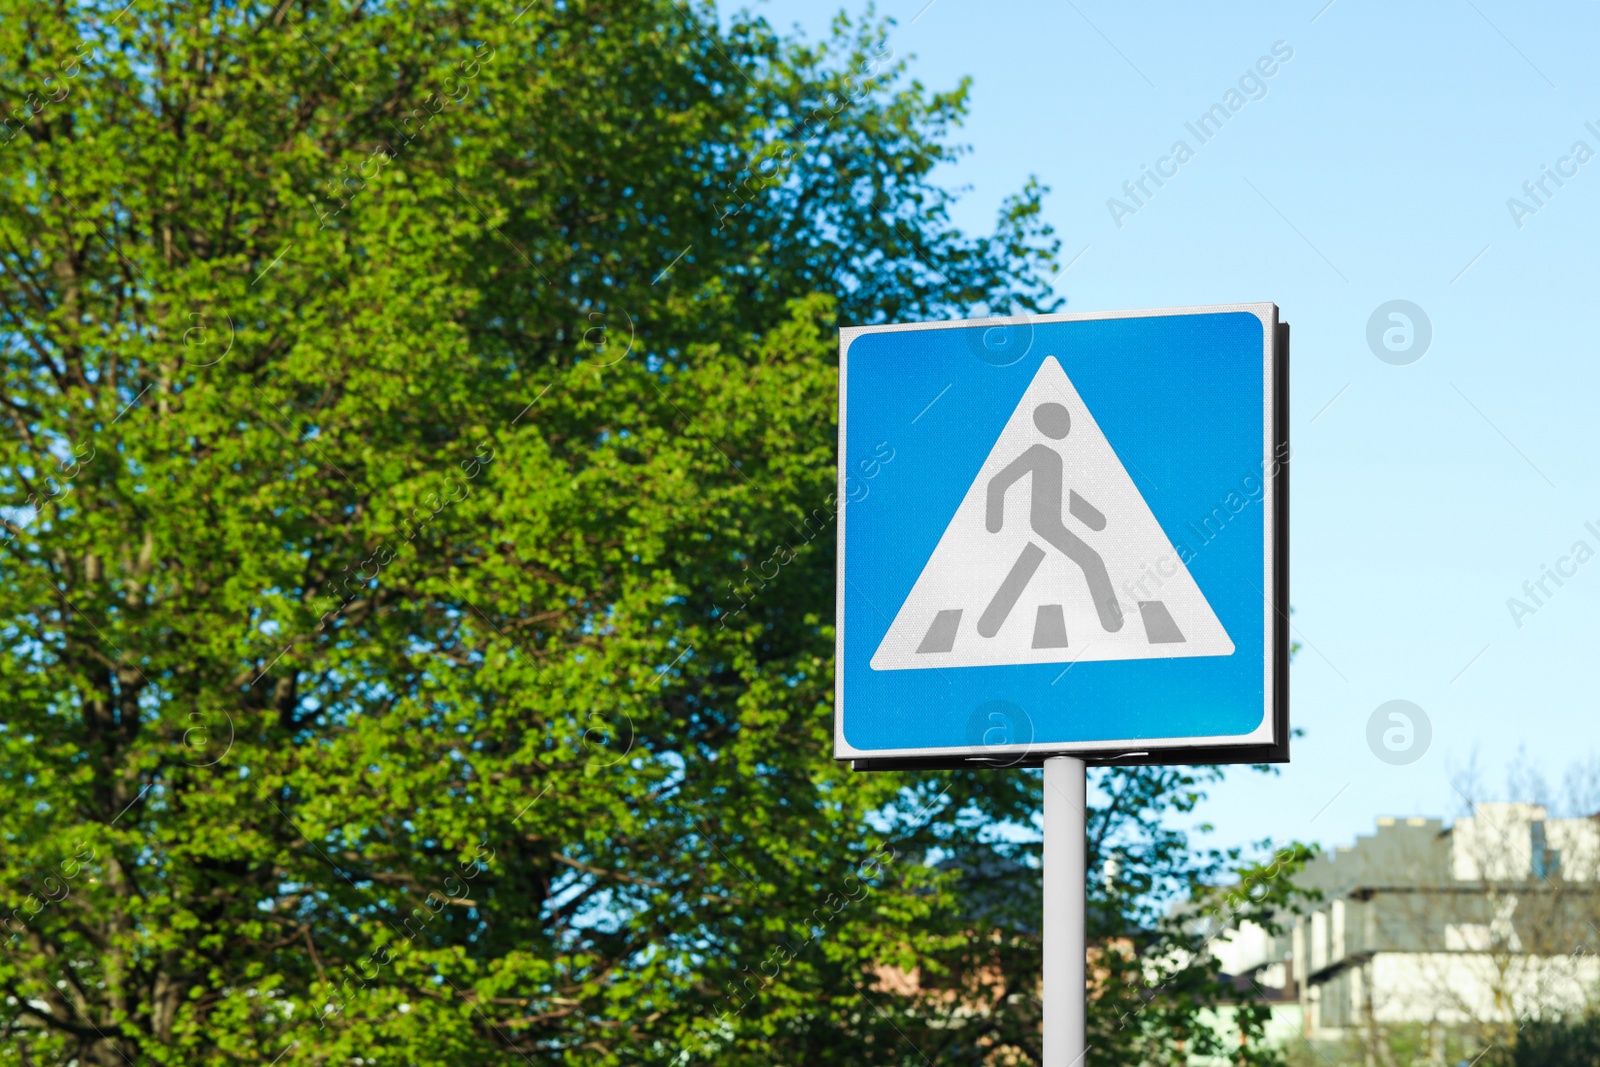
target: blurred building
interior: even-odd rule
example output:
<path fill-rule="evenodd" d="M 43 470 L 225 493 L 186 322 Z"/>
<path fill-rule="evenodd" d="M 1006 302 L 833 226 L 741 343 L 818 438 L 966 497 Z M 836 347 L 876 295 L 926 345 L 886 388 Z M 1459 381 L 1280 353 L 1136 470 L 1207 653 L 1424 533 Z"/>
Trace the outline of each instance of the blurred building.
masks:
<path fill-rule="evenodd" d="M 1600 826 L 1596 818 L 1553 819 L 1537 804 L 1478 804 L 1471 815 L 1446 828 L 1438 818 L 1378 819 L 1377 832 L 1317 858 L 1296 880 L 1321 892 L 1321 900 L 1303 905 L 1291 928 L 1276 937 L 1248 922 L 1213 942 L 1212 949 L 1241 991 L 1284 1006 L 1281 1015 L 1311 1041 L 1336 1041 L 1406 1027 L 1425 1032 L 1497 1025 L 1591 1008 L 1600 987 Z M 1442 1050 L 1442 1037 L 1428 1043 Z"/>

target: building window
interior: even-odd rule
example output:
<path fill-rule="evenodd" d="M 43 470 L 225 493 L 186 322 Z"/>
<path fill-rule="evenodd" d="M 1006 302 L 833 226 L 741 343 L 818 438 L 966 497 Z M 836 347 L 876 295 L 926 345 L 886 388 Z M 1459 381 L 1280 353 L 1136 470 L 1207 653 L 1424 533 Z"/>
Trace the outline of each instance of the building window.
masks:
<path fill-rule="evenodd" d="M 1548 848 L 1544 821 L 1536 820 L 1530 823 L 1530 838 L 1531 870 L 1533 877 L 1543 880 L 1552 877 L 1560 866 L 1560 851 Z"/>

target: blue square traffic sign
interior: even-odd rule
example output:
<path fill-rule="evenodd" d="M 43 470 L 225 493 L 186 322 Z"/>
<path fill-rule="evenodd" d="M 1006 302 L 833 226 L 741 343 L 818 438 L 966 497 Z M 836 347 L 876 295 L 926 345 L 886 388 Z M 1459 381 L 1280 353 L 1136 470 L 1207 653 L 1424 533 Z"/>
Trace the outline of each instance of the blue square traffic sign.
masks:
<path fill-rule="evenodd" d="M 1204 308 L 845 328 L 841 332 L 839 555 L 835 755 L 863 767 L 1034 763 L 1054 754 L 1137 762 L 1257 762 L 1287 759 L 1287 330 L 1271 303 Z"/>

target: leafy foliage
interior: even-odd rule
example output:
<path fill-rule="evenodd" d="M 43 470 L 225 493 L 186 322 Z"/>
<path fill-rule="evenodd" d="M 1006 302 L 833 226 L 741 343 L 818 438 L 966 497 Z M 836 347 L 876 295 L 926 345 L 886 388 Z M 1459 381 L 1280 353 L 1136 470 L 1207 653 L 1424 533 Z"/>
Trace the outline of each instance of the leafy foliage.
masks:
<path fill-rule="evenodd" d="M 1572 1019 L 1533 1020 L 1526 1023 L 1518 1033 L 1511 1061 L 1517 1067 L 1536 1065 L 1540 1067 L 1593 1067 L 1600 1062 L 1600 1017 L 1589 1015 Z"/>
<path fill-rule="evenodd" d="M 1276 934 L 1284 930 L 1296 904 L 1308 896 L 1291 881 L 1314 853 L 1305 845 L 1291 844 L 1277 850 L 1267 862 L 1250 861 L 1240 849 L 1192 849 L 1187 836 L 1162 820 L 1193 812 L 1204 796 L 1204 786 L 1221 778 L 1217 768 L 1127 768 L 1107 774 L 1102 787 L 1108 799 L 1089 812 L 1090 869 L 1102 873 L 1090 886 L 1091 1002 L 1089 1044 L 1098 1051 L 1088 1058 L 1094 1064 L 1187 1064 L 1191 1055 L 1221 1057 L 1238 1064 L 1263 1065 L 1282 1063 L 1281 1051 L 1263 1040 L 1271 1009 L 1262 990 L 1242 975 L 1237 989 L 1207 948 L 1213 939 L 1244 922 L 1253 922 Z M 1212 1009 L 1231 1001 L 1235 1044 L 1228 1048 L 1213 1021 Z"/>
<path fill-rule="evenodd" d="M 966 97 L 910 82 L 882 27 L 841 21 L 823 46 L 778 37 L 761 21 L 655 0 L 107 6 L 0 2 L 0 298 L 4 359 L 0 700 L 1 1063 L 497 1063 L 983 1063 L 1011 1048 L 1037 1057 L 1036 878 L 1032 844 L 996 842 L 996 824 L 1027 826 L 1040 805 L 1036 774 L 854 775 L 830 762 L 836 324 L 1057 306 L 1044 279 L 1055 251 L 1032 183 L 1004 206 L 993 237 L 970 239 L 949 226 L 950 194 L 932 181 Z M 1161 883 L 1220 872 L 1226 856 L 1194 866 L 1182 836 L 1141 837 L 1130 819 L 1198 800 L 1197 779 L 1176 772 L 1112 772 L 1127 895 L 1102 902 L 1102 930 L 1146 915 L 1130 903 Z"/>

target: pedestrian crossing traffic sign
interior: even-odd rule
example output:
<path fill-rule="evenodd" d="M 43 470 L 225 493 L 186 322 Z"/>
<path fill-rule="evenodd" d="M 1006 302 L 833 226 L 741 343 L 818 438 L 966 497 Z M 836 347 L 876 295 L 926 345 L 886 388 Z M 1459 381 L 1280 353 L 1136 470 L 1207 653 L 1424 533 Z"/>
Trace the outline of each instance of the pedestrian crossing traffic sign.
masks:
<path fill-rule="evenodd" d="M 1261 762 L 1287 759 L 1287 440 L 1286 436 L 1287 330 L 1271 304 L 847 328 L 841 331 L 839 562 L 836 686 L 836 757 L 863 767 L 1033 763 L 1061 753 L 1124 762 Z"/>

